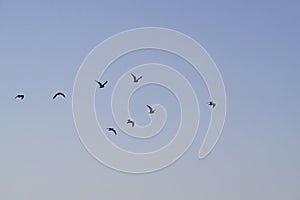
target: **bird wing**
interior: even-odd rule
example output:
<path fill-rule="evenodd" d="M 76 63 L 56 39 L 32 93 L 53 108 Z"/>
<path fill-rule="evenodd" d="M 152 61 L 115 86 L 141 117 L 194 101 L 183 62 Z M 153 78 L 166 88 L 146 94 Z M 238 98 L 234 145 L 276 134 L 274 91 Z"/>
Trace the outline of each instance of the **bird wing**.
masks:
<path fill-rule="evenodd" d="M 100 87 L 101 85 L 101 83 L 99 81 L 95 80 L 95 82 L 97 82 Z"/>
<path fill-rule="evenodd" d="M 24 97 L 24 95 L 18 95 L 14 98 L 17 99 L 15 98 L 19 98 L 23 99 Z"/>
<path fill-rule="evenodd" d="M 104 86 L 105 85 L 109 82 L 107 81 L 105 81 L 102 85 Z"/>
<path fill-rule="evenodd" d="M 113 129 L 113 128 L 111 130 L 113 131 L 116 136 L 117 134 L 116 130 Z"/>
<path fill-rule="evenodd" d="M 55 94 L 53 98 L 54 99 L 59 95 L 63 96 L 65 98 L 66 97 L 65 94 L 61 93 L 63 92 L 59 92 Z"/>
<path fill-rule="evenodd" d="M 131 73 L 132 78 L 133 76 L 134 81 L 136 81 L 137 80 L 135 75 Z"/>
<path fill-rule="evenodd" d="M 107 128 L 108 131 L 110 131 L 114 132 L 115 135 L 117 135 L 117 133 L 115 129 L 113 128 Z"/>
<path fill-rule="evenodd" d="M 137 80 L 138 81 L 144 76 L 140 76 Z"/>
<path fill-rule="evenodd" d="M 57 95 L 62 95 L 60 96 L 66 97 L 64 93 L 60 92 L 58 92 Z"/>

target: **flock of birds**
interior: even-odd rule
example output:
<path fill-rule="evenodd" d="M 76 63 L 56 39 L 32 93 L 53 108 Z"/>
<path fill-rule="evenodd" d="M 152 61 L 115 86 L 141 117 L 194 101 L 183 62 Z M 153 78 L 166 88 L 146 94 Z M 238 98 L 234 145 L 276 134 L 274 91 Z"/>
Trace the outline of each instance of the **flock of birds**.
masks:
<path fill-rule="evenodd" d="M 142 78 L 143 76 L 136 77 L 132 72 L 131 74 L 134 83 L 138 83 Z M 54 100 L 59 96 L 66 98 L 66 96 L 65 94 L 61 92 L 58 92 L 54 94 L 53 99 Z M 95 80 L 96 83 L 98 83 L 100 89 L 103 89 L 108 82 L 109 81 L 106 81 L 102 83 L 99 81 Z M 24 94 L 19 94 L 15 96 L 15 99 L 24 100 L 25 96 Z M 155 109 L 153 109 L 150 105 L 146 105 L 149 110 L 148 114 L 153 114 L 155 113 Z M 133 127 L 135 126 L 135 122 L 131 119 L 128 119 L 127 122 L 127 124 L 130 124 L 132 128 Z M 108 127 L 107 130 L 108 131 L 114 133 L 116 135 L 117 135 L 117 131 L 112 127 Z M 215 108 L 216 104 L 215 102 L 211 101 L 207 104 L 213 108 Z"/>

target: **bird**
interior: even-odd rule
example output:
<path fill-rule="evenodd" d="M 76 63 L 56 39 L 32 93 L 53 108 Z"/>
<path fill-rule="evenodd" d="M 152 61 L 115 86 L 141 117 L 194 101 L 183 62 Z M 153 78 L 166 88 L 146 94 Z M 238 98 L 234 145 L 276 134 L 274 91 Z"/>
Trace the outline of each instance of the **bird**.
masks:
<path fill-rule="evenodd" d="M 65 94 L 61 93 L 63 92 L 60 92 L 56 93 L 53 97 L 53 101 L 57 96 L 61 96 L 65 98 L 66 98 Z"/>
<path fill-rule="evenodd" d="M 95 81 L 99 84 L 99 88 L 104 88 L 105 86 L 108 82 L 109 81 L 105 81 L 102 85 L 102 83 L 96 80 Z"/>
<path fill-rule="evenodd" d="M 129 119 L 127 120 L 127 124 L 131 124 L 131 125 L 133 128 L 135 124 L 134 121 L 133 121 Z"/>
<path fill-rule="evenodd" d="M 140 76 L 138 79 L 132 72 L 131 75 L 133 77 L 133 81 L 134 83 L 138 83 L 138 81 L 144 76 Z"/>
<path fill-rule="evenodd" d="M 216 103 L 212 101 L 211 101 L 207 104 L 213 108 L 216 106 Z"/>
<path fill-rule="evenodd" d="M 152 114 L 156 111 L 149 105 L 146 106 L 149 108 L 149 114 Z"/>
<path fill-rule="evenodd" d="M 19 99 L 23 100 L 25 97 L 25 95 L 21 94 L 20 94 L 16 96 L 15 99 Z"/>
<path fill-rule="evenodd" d="M 115 129 L 110 127 L 108 128 L 107 129 L 107 130 L 113 132 L 116 136 L 117 134 L 117 133 Z"/>

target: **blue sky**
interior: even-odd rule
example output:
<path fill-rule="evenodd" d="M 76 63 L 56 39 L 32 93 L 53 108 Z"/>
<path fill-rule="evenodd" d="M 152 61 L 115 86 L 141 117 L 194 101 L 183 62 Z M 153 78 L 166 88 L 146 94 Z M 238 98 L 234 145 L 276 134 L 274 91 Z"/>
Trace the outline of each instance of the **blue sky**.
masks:
<path fill-rule="evenodd" d="M 7 200 L 24 199 L 150 199 L 194 199 L 217 200 L 283 199 L 298 200 L 300 196 L 299 189 L 300 149 L 299 100 L 299 66 L 300 4 L 296 1 L 250 1 L 246 2 L 230 1 L 152 1 L 65 1 L 55 3 L 51 1 L 14 1 L 0 0 L 0 53 L 1 79 L 0 118 L 0 197 Z M 155 26 L 169 28 L 185 33 L 200 43 L 210 54 L 221 72 L 227 92 L 228 107 L 226 122 L 222 136 L 212 153 L 205 160 L 198 160 L 197 155 L 208 121 L 210 109 L 204 105 L 208 97 L 202 78 L 194 75 L 192 70 L 179 58 L 156 51 L 142 51 L 120 59 L 102 77 L 112 82 L 105 92 L 109 95 L 118 76 L 135 65 L 151 61 L 162 62 L 172 65 L 186 75 L 194 86 L 201 104 L 201 124 L 198 136 L 191 147 L 181 159 L 171 166 L 159 172 L 142 175 L 133 175 L 116 172 L 99 163 L 83 147 L 76 132 L 72 114 L 72 89 L 77 71 L 84 59 L 95 46 L 110 36 L 129 29 L 147 26 Z M 137 108 L 130 107 L 134 116 L 140 117 L 140 123 L 147 123 L 148 118 L 143 113 L 143 92 L 154 91 L 164 96 L 164 101 L 173 102 L 166 107 L 175 114 L 168 125 L 171 131 L 175 126 L 178 119 L 175 115 L 178 110 L 176 101 L 168 92 L 154 86 L 138 90 L 132 100 L 137 102 Z M 112 120 L 102 117 L 109 111 L 108 107 L 96 104 L 100 124 L 113 124 Z M 144 146 L 135 141 L 120 142 L 119 138 L 112 137 L 113 141 L 128 148 L 143 148 Z M 52 101 L 52 95 L 58 91 L 64 91 L 67 96 L 66 100 Z M 19 93 L 26 93 L 25 102 L 14 101 L 14 96 Z M 154 97 L 146 100 L 155 103 L 160 100 Z M 168 140 L 168 136 L 160 141 L 159 146 Z M 101 95 L 96 94 L 97 102 L 101 100 Z"/>

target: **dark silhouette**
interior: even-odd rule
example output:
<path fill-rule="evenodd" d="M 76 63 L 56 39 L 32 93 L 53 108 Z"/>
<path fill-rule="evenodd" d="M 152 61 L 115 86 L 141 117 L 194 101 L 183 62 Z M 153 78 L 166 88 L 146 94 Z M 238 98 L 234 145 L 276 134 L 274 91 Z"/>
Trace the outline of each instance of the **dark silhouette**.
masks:
<path fill-rule="evenodd" d="M 26 95 L 20 94 L 16 96 L 15 99 L 19 99 L 22 100 L 26 97 L 24 96 Z"/>
<path fill-rule="evenodd" d="M 127 120 L 127 124 L 131 124 L 131 125 L 133 128 L 135 124 L 134 121 L 133 121 L 129 119 Z"/>
<path fill-rule="evenodd" d="M 207 104 L 213 108 L 216 106 L 216 103 L 212 101 L 211 101 Z"/>
<path fill-rule="evenodd" d="M 111 128 L 107 128 L 107 130 L 113 132 L 116 136 L 117 134 L 117 133 L 115 129 L 110 127 Z"/>
<path fill-rule="evenodd" d="M 105 81 L 102 85 L 102 83 L 96 80 L 95 81 L 99 84 L 99 88 L 104 88 L 105 86 L 108 82 L 109 81 Z"/>
<path fill-rule="evenodd" d="M 149 109 L 149 114 L 153 114 L 155 111 L 151 106 L 147 105 L 147 106 Z"/>
<path fill-rule="evenodd" d="M 65 98 L 66 98 L 65 94 L 61 93 L 63 92 L 60 92 L 56 93 L 53 97 L 53 101 L 57 96 L 61 96 Z"/>
<path fill-rule="evenodd" d="M 138 83 L 138 81 L 144 76 L 140 76 L 138 79 L 134 74 L 131 73 L 132 78 L 133 76 L 133 81 L 134 83 Z"/>

